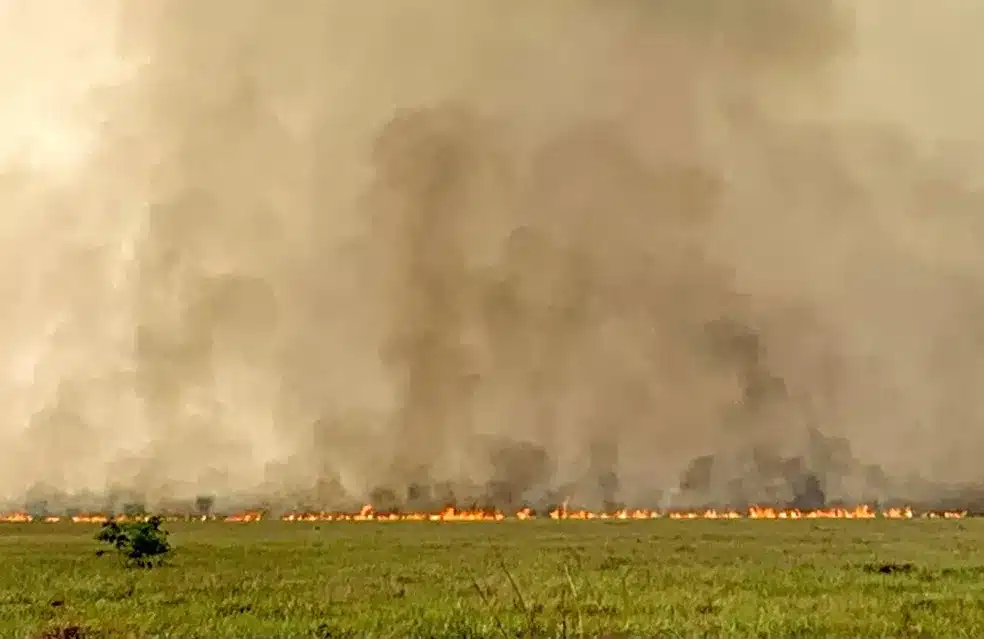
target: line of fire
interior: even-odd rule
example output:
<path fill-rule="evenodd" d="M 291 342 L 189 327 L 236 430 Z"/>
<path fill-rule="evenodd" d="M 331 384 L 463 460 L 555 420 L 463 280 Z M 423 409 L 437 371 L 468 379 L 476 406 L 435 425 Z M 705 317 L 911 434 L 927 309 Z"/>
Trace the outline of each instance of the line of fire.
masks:
<path fill-rule="evenodd" d="M 605 520 L 609 521 L 678 520 L 769 520 L 834 519 L 857 520 L 885 519 L 896 520 L 927 519 L 963 519 L 969 516 L 967 511 L 936 511 L 916 512 L 910 507 L 894 507 L 881 510 L 865 505 L 848 508 L 831 508 L 811 510 L 785 509 L 754 506 L 742 511 L 713 509 L 681 511 L 666 511 L 646 509 L 621 509 L 609 512 L 572 509 L 562 505 L 541 514 L 528 507 L 509 513 L 493 509 L 460 509 L 451 507 L 435 512 L 378 512 L 370 505 L 365 505 L 357 512 L 291 512 L 276 516 L 262 510 L 249 510 L 225 515 L 211 514 L 169 514 L 160 516 L 166 521 L 247 523 L 274 520 L 289 522 L 486 522 L 547 520 L 570 521 Z M 0 523 L 57 523 L 100 524 L 113 519 L 117 521 L 147 520 L 151 515 L 113 515 L 102 513 L 86 513 L 71 515 L 34 516 L 23 512 L 0 514 Z"/>

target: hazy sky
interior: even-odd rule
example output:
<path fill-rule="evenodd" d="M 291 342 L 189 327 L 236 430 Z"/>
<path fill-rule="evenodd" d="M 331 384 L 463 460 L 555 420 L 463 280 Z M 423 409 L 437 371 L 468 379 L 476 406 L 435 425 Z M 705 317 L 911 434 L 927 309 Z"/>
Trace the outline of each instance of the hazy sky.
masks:
<path fill-rule="evenodd" d="M 94 123 L 80 118 L 79 109 L 94 87 L 110 85 L 123 79 L 128 65 L 116 55 L 114 20 L 118 3 L 101 0 L 81 2 L 62 2 L 58 0 L 0 0 L 0 110 L 0 158 L 27 157 L 35 166 L 64 167 L 80 159 L 96 134 Z"/>
<path fill-rule="evenodd" d="M 0 159 L 25 153 L 35 165 L 64 166 L 78 160 L 95 134 L 93 122 L 79 118 L 76 111 L 93 88 L 120 82 L 135 65 L 118 57 L 115 19 L 121 5 L 117 0 L 66 2 L 59 0 L 0 0 L 0 109 Z M 891 13 L 884 10 L 884 2 L 843 1 L 854 7 L 862 37 L 857 42 L 855 54 L 839 73 L 840 99 L 879 120 L 892 119 L 910 125 L 918 123 L 920 136 L 926 141 L 966 138 L 969 129 L 980 134 L 975 138 L 984 140 L 984 121 L 976 115 L 984 111 L 984 76 L 977 71 L 979 61 L 967 52 L 984 17 L 984 5 L 974 0 L 894 0 Z"/>

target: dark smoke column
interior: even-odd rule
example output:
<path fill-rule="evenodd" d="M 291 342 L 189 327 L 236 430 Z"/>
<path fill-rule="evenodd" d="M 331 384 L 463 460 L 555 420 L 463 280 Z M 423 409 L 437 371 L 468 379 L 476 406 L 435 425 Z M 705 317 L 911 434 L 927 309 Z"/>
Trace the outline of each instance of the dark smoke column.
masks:
<path fill-rule="evenodd" d="M 387 487 L 401 503 L 410 485 L 429 485 L 435 479 L 431 471 L 454 443 L 466 440 L 470 432 L 469 413 L 474 366 L 463 340 L 474 306 L 469 298 L 471 277 L 464 248 L 468 216 L 474 214 L 474 186 L 483 173 L 477 147 L 481 135 L 476 122 L 466 112 L 451 106 L 400 113 L 382 131 L 375 144 L 373 158 L 377 172 L 372 193 L 374 214 L 372 240 L 384 266 L 384 286 L 391 330 L 384 356 L 399 380 L 400 403 L 395 425 L 394 457 Z"/>

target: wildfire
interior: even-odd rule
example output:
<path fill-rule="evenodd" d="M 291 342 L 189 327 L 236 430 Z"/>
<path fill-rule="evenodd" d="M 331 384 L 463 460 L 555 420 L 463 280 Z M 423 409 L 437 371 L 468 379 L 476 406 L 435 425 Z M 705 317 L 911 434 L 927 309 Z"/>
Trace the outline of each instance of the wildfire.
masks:
<path fill-rule="evenodd" d="M 833 508 L 813 510 L 780 509 L 754 506 L 744 511 L 728 510 L 663 511 L 646 509 L 624 509 L 607 512 L 600 512 L 570 508 L 565 504 L 545 513 L 546 519 L 562 521 L 611 520 L 732 520 L 867 519 L 907 520 L 916 518 L 935 519 L 962 519 L 968 516 L 967 511 L 946 511 L 915 513 L 911 507 L 897 507 L 878 510 L 866 505 L 849 508 Z M 542 518 L 530 508 L 524 508 L 510 514 L 490 509 L 458 509 L 450 506 L 439 512 L 378 512 L 368 503 L 357 512 L 299 512 L 283 515 L 280 520 L 286 522 L 472 522 L 528 521 Z M 79 524 L 102 524 L 112 517 L 103 513 L 80 514 L 71 516 L 49 516 L 35 517 L 23 511 L 0 515 L 0 523 L 50 523 L 69 522 Z M 224 516 L 200 515 L 172 515 L 163 517 L 167 521 L 216 521 L 234 523 L 251 523 L 263 521 L 267 514 L 257 509 Z M 146 521 L 147 515 L 133 517 L 113 516 L 116 521 Z"/>
<path fill-rule="evenodd" d="M 548 512 L 546 517 L 552 520 L 642 520 L 667 519 L 678 520 L 791 519 L 890 519 L 897 520 L 918 518 L 947 519 L 961 519 L 967 516 L 966 511 L 928 512 L 917 516 L 911 507 L 885 509 L 880 511 L 864 505 L 853 508 L 835 508 L 803 511 L 794 509 L 778 509 L 766 507 L 753 507 L 743 512 L 733 510 L 663 511 L 644 509 L 625 509 L 608 512 L 598 512 L 561 506 Z M 450 507 L 438 513 L 379 513 L 367 504 L 356 514 L 334 513 L 291 513 L 283 516 L 281 520 L 289 522 L 376 521 L 382 522 L 395 521 L 501 521 L 505 520 L 524 521 L 538 519 L 537 515 L 529 508 L 522 509 L 511 515 L 497 511 L 476 509 L 470 510 L 460 510 Z"/>
<path fill-rule="evenodd" d="M 238 513 L 227 516 L 222 519 L 226 522 L 242 523 L 257 522 L 263 520 L 264 513 L 260 511 L 245 511 L 247 512 Z"/>

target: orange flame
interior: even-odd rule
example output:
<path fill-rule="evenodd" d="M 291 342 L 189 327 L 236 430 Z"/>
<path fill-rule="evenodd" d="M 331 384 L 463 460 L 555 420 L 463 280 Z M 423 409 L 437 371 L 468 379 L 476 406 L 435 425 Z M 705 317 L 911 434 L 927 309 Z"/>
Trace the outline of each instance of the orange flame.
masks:
<path fill-rule="evenodd" d="M 262 520 L 264 513 L 259 511 L 247 511 L 242 513 L 238 513 L 227 516 L 223 519 L 225 522 L 238 523 L 242 523 L 257 522 Z"/>
<path fill-rule="evenodd" d="M 548 519 L 570 521 L 603 520 L 651 520 L 664 518 L 674 520 L 728 520 L 743 519 L 766 520 L 831 519 L 881 519 L 904 520 L 916 518 L 943 519 L 961 519 L 968 516 L 967 511 L 944 511 L 915 514 L 911 507 L 894 507 L 878 511 L 866 505 L 849 508 L 833 508 L 813 510 L 782 509 L 754 506 L 743 512 L 732 510 L 663 511 L 646 509 L 622 509 L 608 512 L 569 508 L 566 503 L 546 513 Z M 281 520 L 287 522 L 392 522 L 409 521 L 432 522 L 495 522 L 507 520 L 528 521 L 540 518 L 531 508 L 523 508 L 510 515 L 494 509 L 460 509 L 449 506 L 438 512 L 377 512 L 369 503 L 355 513 L 335 512 L 294 512 L 282 516 Z M 0 523 L 52 523 L 67 522 L 83 524 L 102 524 L 112 517 L 102 513 L 81 514 L 68 517 L 54 516 L 34 517 L 24 512 L 0 514 Z M 167 521 L 221 521 L 233 523 L 259 522 L 265 520 L 265 512 L 257 510 L 251 510 L 220 517 L 205 515 L 174 515 L 163 517 Z M 147 520 L 147 516 L 132 517 L 116 516 L 115 521 Z"/>
<path fill-rule="evenodd" d="M 779 509 L 768 507 L 752 507 L 743 513 L 735 510 L 663 511 L 644 509 L 624 509 L 607 512 L 598 512 L 581 509 L 571 509 L 565 504 L 547 512 L 548 518 L 554 520 L 646 520 L 665 518 L 676 520 L 793 519 L 913 519 L 917 516 L 911 507 L 894 507 L 879 511 L 865 505 L 849 508 L 835 508 L 811 510 Z M 499 511 L 478 509 L 461 510 L 450 507 L 438 513 L 377 513 L 370 505 L 366 505 L 356 514 L 334 513 L 291 513 L 281 518 L 285 521 L 325 522 L 330 521 L 495 521 L 510 520 L 525 521 L 538 518 L 530 508 L 523 508 L 511 516 Z M 965 511 L 948 511 L 944 512 L 928 512 L 919 516 L 926 518 L 960 519 L 968 516 Z"/>

